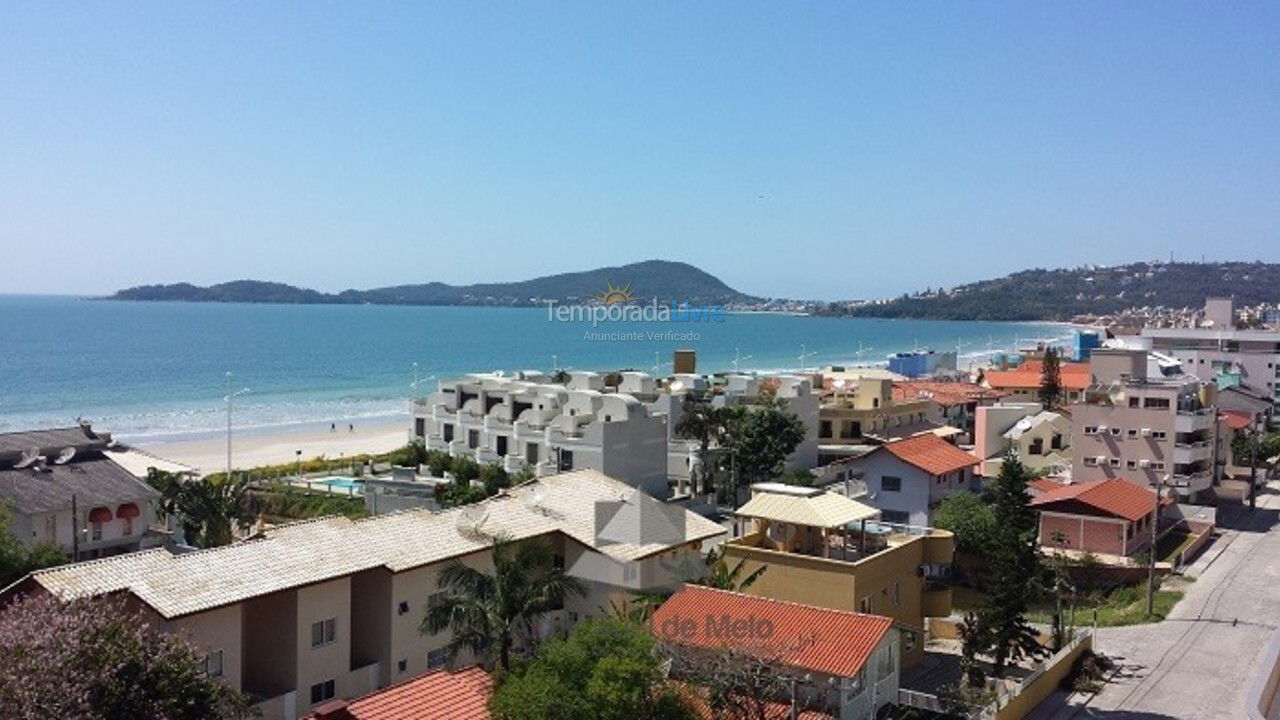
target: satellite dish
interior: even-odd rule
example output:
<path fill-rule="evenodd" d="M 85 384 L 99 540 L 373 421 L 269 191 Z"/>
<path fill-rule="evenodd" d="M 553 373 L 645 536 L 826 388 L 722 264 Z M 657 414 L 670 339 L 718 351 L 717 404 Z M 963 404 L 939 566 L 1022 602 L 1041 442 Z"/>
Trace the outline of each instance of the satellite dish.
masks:
<path fill-rule="evenodd" d="M 459 532 L 465 535 L 478 535 L 482 534 L 481 529 L 488 518 L 488 513 L 483 508 L 476 506 L 468 506 L 459 515 L 457 522 L 457 528 Z"/>
<path fill-rule="evenodd" d="M 545 500 L 545 496 L 541 489 L 535 487 L 531 492 L 526 495 L 525 500 L 526 507 L 535 510 L 540 508 Z"/>
<path fill-rule="evenodd" d="M 54 464 L 59 465 L 65 464 L 75 456 L 76 450 L 74 446 L 69 446 L 62 449 L 62 450 L 54 461 Z"/>
<path fill-rule="evenodd" d="M 14 467 L 19 469 L 28 467 L 34 464 L 40 456 L 40 447 L 33 447 L 23 451 L 20 458 Z"/>

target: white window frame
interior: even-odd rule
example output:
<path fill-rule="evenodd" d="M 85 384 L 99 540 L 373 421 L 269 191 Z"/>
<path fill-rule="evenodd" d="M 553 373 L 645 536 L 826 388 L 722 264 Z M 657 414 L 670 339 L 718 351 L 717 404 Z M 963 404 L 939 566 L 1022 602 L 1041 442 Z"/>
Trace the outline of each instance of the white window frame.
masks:
<path fill-rule="evenodd" d="M 329 618 L 311 623 L 311 648 L 317 648 L 324 647 L 333 644 L 336 640 L 336 618 Z M 319 641 L 316 640 L 318 635 Z"/>

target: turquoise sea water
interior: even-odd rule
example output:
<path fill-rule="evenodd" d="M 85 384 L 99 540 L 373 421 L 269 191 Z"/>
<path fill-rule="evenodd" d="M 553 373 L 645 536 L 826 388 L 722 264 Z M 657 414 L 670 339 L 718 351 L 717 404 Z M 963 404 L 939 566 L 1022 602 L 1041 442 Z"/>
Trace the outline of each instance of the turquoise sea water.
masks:
<path fill-rule="evenodd" d="M 652 371 L 657 360 L 668 373 L 672 349 L 685 346 L 698 350 L 699 370 L 731 369 L 736 350 L 743 356 L 742 369 L 799 368 L 802 344 L 805 350 L 804 367 L 855 362 L 860 342 L 865 349 L 862 362 L 882 361 L 888 353 L 918 346 L 950 351 L 960 342 L 962 354 L 975 357 L 1037 339 L 1066 338 L 1071 330 L 1063 325 L 824 318 L 760 314 L 732 314 L 721 321 L 580 323 L 550 321 L 546 308 L 321 306 L 118 302 L 47 296 L 0 296 L 0 431 L 68 424 L 80 415 L 124 438 L 178 437 L 216 430 L 224 423 L 225 372 L 234 372 L 234 386 L 252 391 L 237 399 L 236 426 L 270 428 L 303 422 L 346 421 L 404 413 L 416 362 L 421 376 L 447 377 L 465 372 L 552 368 L 553 360 L 561 368 L 604 370 L 630 368 Z"/>

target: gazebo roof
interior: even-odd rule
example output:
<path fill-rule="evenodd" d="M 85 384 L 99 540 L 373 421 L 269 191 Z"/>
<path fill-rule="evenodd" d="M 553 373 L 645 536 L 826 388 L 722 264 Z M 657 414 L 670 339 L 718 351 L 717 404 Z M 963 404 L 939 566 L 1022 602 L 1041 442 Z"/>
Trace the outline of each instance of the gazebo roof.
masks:
<path fill-rule="evenodd" d="M 735 512 L 740 516 L 821 528 L 842 528 L 853 522 L 873 519 L 879 516 L 880 511 L 843 495 L 823 489 L 793 486 L 776 483 L 760 483 L 752 486 L 753 497 Z"/>

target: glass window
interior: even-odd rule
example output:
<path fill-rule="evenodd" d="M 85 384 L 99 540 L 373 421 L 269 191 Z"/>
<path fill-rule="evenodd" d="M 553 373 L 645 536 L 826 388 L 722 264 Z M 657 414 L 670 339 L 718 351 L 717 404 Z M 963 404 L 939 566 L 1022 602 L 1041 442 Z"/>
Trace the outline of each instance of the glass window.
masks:
<path fill-rule="evenodd" d="M 334 642 L 336 635 L 336 619 L 332 618 L 313 623 L 311 624 L 311 641 L 312 647 L 320 647 Z"/>
<path fill-rule="evenodd" d="M 311 704 L 314 705 L 333 698 L 335 694 L 335 681 L 331 679 L 320 683 L 315 684 L 310 687 L 310 694 Z"/>
<path fill-rule="evenodd" d="M 901 492 L 902 479 L 899 477 L 886 475 L 881 477 L 881 490 L 887 492 Z"/>
<path fill-rule="evenodd" d="M 221 677 L 223 673 L 223 650 L 216 650 L 207 654 L 202 661 L 202 668 L 205 673 L 214 677 Z"/>

